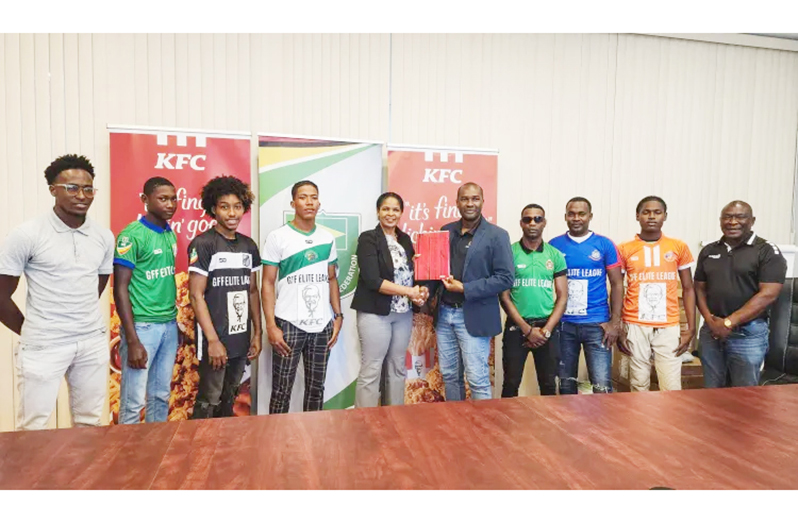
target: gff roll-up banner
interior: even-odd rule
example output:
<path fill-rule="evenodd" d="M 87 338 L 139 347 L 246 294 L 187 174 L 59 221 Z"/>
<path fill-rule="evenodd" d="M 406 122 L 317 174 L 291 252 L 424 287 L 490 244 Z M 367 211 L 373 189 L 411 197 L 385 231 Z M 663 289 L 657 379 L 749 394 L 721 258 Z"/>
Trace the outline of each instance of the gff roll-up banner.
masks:
<path fill-rule="evenodd" d="M 316 218 L 316 225 L 327 230 L 335 237 L 338 262 L 338 278 L 344 322 L 336 344 L 331 349 L 325 384 L 324 409 L 348 408 L 354 406 L 355 386 L 360 364 L 360 351 L 354 312 L 350 307 L 359 273 L 356 257 L 357 240 L 361 231 L 376 224 L 376 200 L 380 193 L 382 174 L 382 144 L 321 138 L 293 137 L 259 134 L 259 191 L 261 248 L 270 232 L 280 227 L 294 218 L 291 202 L 291 186 L 301 180 L 310 180 L 318 186 L 321 206 Z M 272 349 L 264 340 L 264 349 L 258 365 L 258 414 L 267 414 L 272 385 Z M 304 391 L 304 371 L 300 362 L 290 404 L 290 412 L 301 411 Z"/>
<path fill-rule="evenodd" d="M 401 227 L 415 243 L 419 232 L 437 231 L 444 224 L 461 219 L 456 205 L 458 188 L 464 183 L 473 182 L 481 186 L 484 193 L 483 217 L 490 222 L 496 223 L 497 201 L 498 151 L 418 146 L 389 145 L 387 150 L 388 160 L 388 190 L 399 194 L 405 202 Z M 414 314 L 413 331 L 407 358 L 407 378 L 405 396 L 405 404 L 443 401 L 445 394 L 437 358 L 437 344 L 431 316 L 423 314 Z M 491 369 L 491 384 L 494 384 L 494 344 L 492 339 L 489 362 Z"/>
<path fill-rule="evenodd" d="M 193 309 L 189 304 L 187 248 L 192 239 L 214 226 L 216 221 L 202 211 L 200 193 L 201 189 L 210 179 L 222 175 L 233 175 L 247 183 L 251 181 L 250 133 L 230 133 L 109 126 L 110 136 L 111 196 L 111 228 L 116 236 L 131 222 L 141 218 L 146 211 L 140 199 L 145 181 L 155 175 L 169 179 L 176 188 L 178 203 L 171 225 L 177 237 L 176 275 L 178 310 L 179 346 L 172 378 L 169 416 L 170 420 L 186 419 L 192 411 L 197 389 L 198 380 Z M 110 407 L 114 424 L 118 421 L 120 378 L 120 322 L 112 299 L 111 324 L 111 352 Z M 251 407 L 249 371 L 248 367 L 234 408 L 236 415 L 249 415 Z M 238 230 L 244 235 L 251 235 L 251 221 L 248 213 L 242 220 Z"/>

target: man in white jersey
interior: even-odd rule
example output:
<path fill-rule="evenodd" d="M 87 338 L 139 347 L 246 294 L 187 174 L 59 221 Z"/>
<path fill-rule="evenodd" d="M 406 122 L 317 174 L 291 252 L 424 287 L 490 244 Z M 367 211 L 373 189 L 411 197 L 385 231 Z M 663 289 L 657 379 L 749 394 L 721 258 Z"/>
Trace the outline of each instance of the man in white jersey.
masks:
<path fill-rule="evenodd" d="M 315 220 L 319 208 L 318 187 L 313 182 L 305 180 L 296 183 L 292 188 L 292 207 L 295 211 L 294 219 L 269 234 L 262 250 L 263 275 L 262 284 L 262 299 L 268 339 L 273 349 L 272 391 L 269 409 L 270 414 L 288 412 L 291 394 L 300 357 L 303 358 L 305 375 L 304 411 L 322 410 L 327 364 L 331 348 L 335 344 L 343 322 L 337 278 L 337 255 L 334 236 L 325 229 L 316 227 Z"/>

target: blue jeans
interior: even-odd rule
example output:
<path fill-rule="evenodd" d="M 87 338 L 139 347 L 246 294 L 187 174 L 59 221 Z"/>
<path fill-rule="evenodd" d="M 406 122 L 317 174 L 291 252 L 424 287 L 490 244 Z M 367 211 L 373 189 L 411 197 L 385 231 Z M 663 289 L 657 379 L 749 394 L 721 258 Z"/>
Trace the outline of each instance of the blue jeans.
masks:
<path fill-rule="evenodd" d="M 145 369 L 135 369 L 128 367 L 128 347 L 124 332 L 121 337 L 120 352 L 122 363 L 119 421 L 120 424 L 139 423 L 140 413 L 146 402 L 145 419 L 146 423 L 167 421 L 168 415 L 171 383 L 178 345 L 178 324 L 174 320 L 166 323 L 153 323 L 135 322 L 136 333 L 147 353 L 147 365 Z"/>
<path fill-rule="evenodd" d="M 459 401 L 465 399 L 466 394 L 465 390 L 464 371 L 471 391 L 471 399 L 478 400 L 492 398 L 488 360 L 490 349 L 490 337 L 474 337 L 468 333 L 465 324 L 463 309 L 451 307 L 441 302 L 436 329 L 438 352 L 441 372 L 445 387 L 446 401 Z"/>
<path fill-rule="evenodd" d="M 726 340 L 718 340 L 713 338 L 709 328 L 705 323 L 701 328 L 699 338 L 700 354 L 704 376 L 704 383 L 706 388 L 715 388 L 729 386 L 758 386 L 761 367 L 769 347 L 769 329 L 767 321 L 763 319 L 758 319 L 736 327 Z"/>
<path fill-rule="evenodd" d="M 611 371 L 612 361 L 612 353 L 609 347 L 604 346 L 603 341 L 604 331 L 598 323 L 579 324 L 568 322 L 560 322 L 560 365 L 559 369 L 560 385 L 560 394 L 576 394 L 580 349 L 584 348 L 588 372 L 594 393 L 612 393 Z"/>

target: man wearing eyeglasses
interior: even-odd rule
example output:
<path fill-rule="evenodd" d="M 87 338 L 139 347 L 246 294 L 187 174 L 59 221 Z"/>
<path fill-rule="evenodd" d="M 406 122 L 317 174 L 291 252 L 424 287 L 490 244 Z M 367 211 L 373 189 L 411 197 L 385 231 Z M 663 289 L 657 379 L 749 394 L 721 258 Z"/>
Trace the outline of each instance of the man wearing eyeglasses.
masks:
<path fill-rule="evenodd" d="M 113 270 L 114 237 L 110 230 L 96 224 L 86 216 L 97 192 L 93 186 L 94 168 L 86 157 L 69 154 L 55 159 L 44 172 L 50 192 L 55 199 L 55 206 L 43 216 L 24 223 L 13 230 L 0 248 L 0 321 L 21 338 L 14 352 L 19 388 L 17 428 L 23 430 L 44 429 L 54 409 L 62 379 L 66 376 L 69 388 L 71 416 L 75 426 L 99 426 L 107 389 L 109 348 L 107 330 L 99 305 L 99 299 Z M 23 273 L 26 277 L 27 289 L 25 317 L 11 298 Z"/>
<path fill-rule="evenodd" d="M 119 424 L 132 424 L 140 422 L 141 409 L 145 409 L 145 422 L 167 422 L 173 369 L 178 346 L 175 268 L 175 259 L 177 251 L 177 239 L 168 222 L 173 216 L 177 207 L 176 191 L 171 181 L 162 177 L 152 177 L 145 182 L 141 199 L 146 211 L 144 216 L 125 227 L 118 236 L 114 261 L 114 281 L 113 290 L 116 308 L 121 324 L 121 337 L 120 352 L 122 363 L 119 415 Z"/>
<path fill-rule="evenodd" d="M 457 194 L 457 206 L 462 219 L 445 225 L 441 229 L 449 232 L 450 244 L 450 276 L 430 285 L 430 295 L 436 296 L 438 306 L 434 311 L 439 360 L 447 401 L 465 400 L 466 395 L 464 378 L 468 380 L 471 396 L 475 400 L 492 398 L 489 366 L 490 340 L 502 331 L 498 295 L 512 286 L 514 275 L 509 236 L 505 230 L 483 219 L 481 212 L 484 202 L 483 189 L 475 183 L 466 183 L 459 188 Z"/>
<path fill-rule="evenodd" d="M 749 203 L 734 200 L 723 208 L 720 219 L 720 226 L 723 233 L 721 239 L 704 247 L 698 257 L 695 279 L 695 288 L 698 308 L 705 320 L 699 334 L 700 350 L 706 388 L 758 385 L 761 367 L 769 347 L 768 315 L 771 304 L 777 299 L 785 281 L 787 264 L 778 247 L 755 234 L 752 229 L 756 219 Z"/>
<path fill-rule="evenodd" d="M 556 395 L 559 360 L 558 346 L 559 334 L 558 324 L 566 308 L 568 296 L 567 268 L 565 258 L 561 252 L 543 240 L 543 232 L 546 226 L 545 211 L 539 204 L 528 204 L 522 211 L 520 223 L 523 234 L 521 239 L 511 246 L 515 268 L 515 279 L 512 289 L 501 293 L 501 303 L 507 315 L 503 340 L 503 362 L 504 378 L 501 397 L 516 397 L 522 380 L 524 368 L 529 352 L 533 354 L 540 395 Z"/>

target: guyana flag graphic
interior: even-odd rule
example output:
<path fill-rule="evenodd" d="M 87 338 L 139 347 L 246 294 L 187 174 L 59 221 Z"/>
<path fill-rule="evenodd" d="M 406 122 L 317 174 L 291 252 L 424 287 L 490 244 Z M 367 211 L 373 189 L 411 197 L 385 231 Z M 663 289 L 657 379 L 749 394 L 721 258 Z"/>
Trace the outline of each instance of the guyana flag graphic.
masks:
<path fill-rule="evenodd" d="M 358 237 L 364 229 L 376 226 L 376 200 L 382 189 L 382 144 L 326 139 L 269 136 L 260 134 L 259 139 L 259 173 L 260 239 L 262 245 L 270 232 L 294 219 L 294 212 L 291 206 L 291 187 L 298 181 L 309 180 L 319 187 L 320 210 L 316 218 L 316 226 L 328 230 L 335 237 L 338 261 L 338 281 L 344 322 L 336 344 L 331 350 L 325 384 L 324 409 L 348 408 L 354 406 L 355 386 L 360 364 L 360 350 L 354 312 L 350 307 L 359 274 L 356 255 Z M 268 402 L 271 392 L 271 348 L 262 352 L 258 373 L 258 413 L 268 413 Z M 291 411 L 301 411 L 304 382 L 302 365 L 299 366 L 291 401 Z"/>

